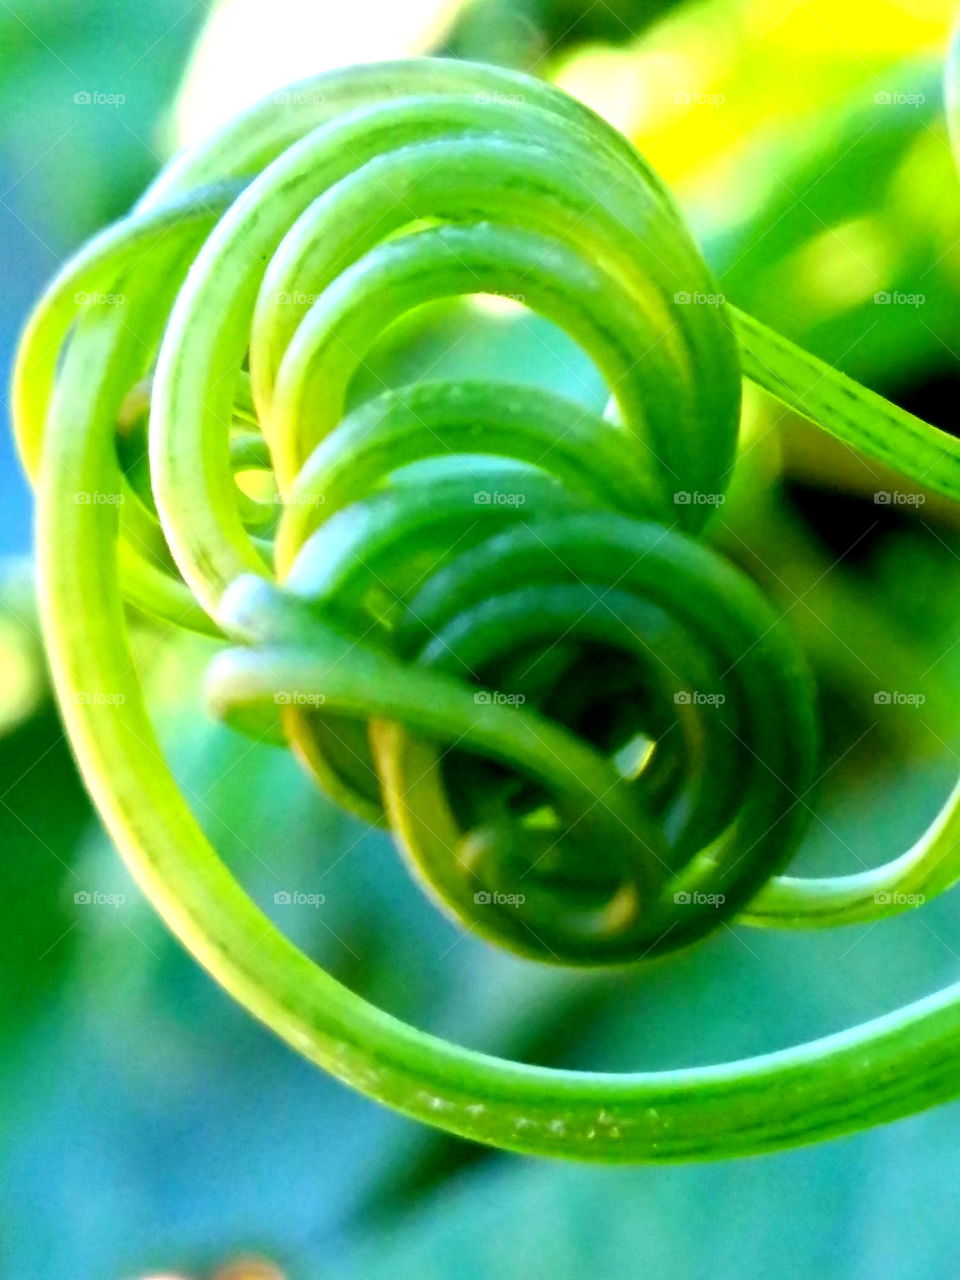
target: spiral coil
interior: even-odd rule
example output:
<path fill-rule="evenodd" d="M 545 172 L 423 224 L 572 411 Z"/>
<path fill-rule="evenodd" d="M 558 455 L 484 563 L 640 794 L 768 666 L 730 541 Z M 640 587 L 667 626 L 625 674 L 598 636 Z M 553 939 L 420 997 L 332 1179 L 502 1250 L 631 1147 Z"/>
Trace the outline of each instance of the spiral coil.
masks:
<path fill-rule="evenodd" d="M 529 78 L 466 63 L 415 61 L 334 72 L 265 103 L 165 170 L 129 218 L 93 241 L 55 283 L 26 332 L 14 387 L 21 452 L 39 487 L 42 597 L 53 670 L 82 768 L 118 844 L 173 928 L 242 1001 L 308 1054 L 371 1094 L 461 1133 L 518 1149 L 576 1154 L 625 1159 L 755 1150 L 856 1127 L 867 1113 L 834 1092 L 931 1043 L 920 1012 L 904 1013 L 903 1029 L 861 1028 L 870 1056 L 826 1042 L 786 1059 L 663 1077 L 586 1077 L 517 1067 L 452 1049 L 391 1021 L 336 984 L 269 926 L 209 848 L 160 757 L 128 652 L 123 602 L 229 641 L 209 669 L 210 705 L 239 730 L 288 743 L 318 784 L 342 806 L 391 829 L 416 875 L 467 928 L 534 958 L 573 964 L 623 963 L 691 943 L 734 915 L 756 924 L 817 925 L 890 914 L 892 885 L 936 891 L 956 880 L 957 794 L 915 849 L 878 871 L 818 881 L 779 876 L 800 839 L 817 756 L 813 685 L 791 631 L 749 580 L 700 537 L 734 467 L 743 372 L 839 435 L 955 497 L 960 458 L 952 443 L 724 306 L 669 196 L 626 141 L 576 102 Z M 516 297 L 567 332 L 593 360 L 612 396 L 604 418 L 539 387 L 500 382 L 422 380 L 356 401 L 351 388 L 377 342 L 427 303 L 479 293 Z M 925 1104 L 943 1083 L 920 1072 L 914 1087 L 873 1098 L 870 1119 Z M 113 689 L 120 701 L 76 703 L 77 689 Z"/>

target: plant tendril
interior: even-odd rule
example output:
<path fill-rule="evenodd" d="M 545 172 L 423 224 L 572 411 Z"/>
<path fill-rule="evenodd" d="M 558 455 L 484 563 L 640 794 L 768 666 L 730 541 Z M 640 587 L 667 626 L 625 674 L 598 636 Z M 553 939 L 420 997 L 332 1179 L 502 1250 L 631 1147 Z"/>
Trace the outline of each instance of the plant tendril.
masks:
<path fill-rule="evenodd" d="M 572 98 L 521 75 L 468 63 L 413 60 L 331 72 L 257 107 L 168 166 L 129 216 L 91 242 L 51 285 L 24 334 L 13 386 L 19 449 L 38 492 L 38 563 L 44 629 L 64 719 L 88 787 L 132 872 L 179 938 L 240 1002 L 311 1059 L 371 1096 L 452 1132 L 513 1150 L 607 1161 L 675 1160 L 755 1153 L 844 1133 L 960 1095 L 953 1063 L 960 1030 L 960 986 L 838 1036 L 738 1063 L 661 1073 L 603 1074 L 550 1070 L 484 1056 L 422 1033 L 373 1007 L 311 961 L 268 920 L 216 856 L 162 756 L 129 648 L 126 605 L 222 641 L 208 674 L 209 706 L 239 731 L 289 745 L 312 778 L 338 805 L 390 830 L 416 878 L 465 928 L 527 957 L 577 966 L 633 962 L 693 943 L 732 919 L 765 926 L 814 927 L 892 915 L 908 895 L 941 893 L 960 877 L 960 787 L 916 846 L 878 870 L 817 880 L 783 874 L 801 839 L 818 761 L 814 685 L 791 629 L 748 577 L 702 539 L 736 462 L 741 380 L 747 377 L 848 444 L 947 497 L 960 498 L 960 445 L 720 301 L 709 271 L 668 193 L 625 139 Z M 426 304 L 480 293 L 520 299 L 579 343 L 605 380 L 611 403 L 602 417 L 545 388 L 502 381 L 423 379 L 357 399 L 354 385 L 379 341 Z"/>

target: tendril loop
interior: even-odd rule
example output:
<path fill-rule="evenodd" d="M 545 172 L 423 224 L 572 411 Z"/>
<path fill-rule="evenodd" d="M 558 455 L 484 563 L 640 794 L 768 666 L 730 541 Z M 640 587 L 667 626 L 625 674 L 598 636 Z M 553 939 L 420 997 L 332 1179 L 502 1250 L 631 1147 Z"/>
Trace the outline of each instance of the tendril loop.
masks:
<path fill-rule="evenodd" d="M 523 76 L 469 64 L 418 60 L 335 72 L 256 108 L 163 172 L 131 215 L 90 243 L 52 286 L 25 334 L 13 390 L 22 456 L 38 486 L 41 593 L 52 666 L 79 761 L 118 846 L 169 923 L 232 992 L 303 1051 L 372 1095 L 463 1134 L 516 1149 L 626 1159 L 731 1154 L 838 1132 L 945 1097 L 937 1046 L 960 1034 L 956 1003 L 944 1000 L 791 1053 L 697 1072 L 601 1077 L 520 1067 L 442 1044 L 386 1017 L 319 970 L 263 917 L 207 844 L 160 755 L 129 654 L 123 604 L 226 641 L 208 671 L 209 705 L 239 730 L 289 745 L 317 784 L 340 805 L 391 830 L 416 876 L 466 928 L 535 959 L 585 965 L 625 963 L 691 943 L 734 916 L 755 924 L 817 925 L 890 914 L 892 886 L 935 892 L 956 880 L 957 793 L 917 846 L 880 870 L 819 881 L 781 876 L 802 835 L 817 758 L 813 684 L 790 628 L 752 582 L 704 538 L 736 463 L 741 379 L 745 374 L 846 441 L 950 496 L 960 493 L 957 443 L 873 396 L 724 304 L 668 193 L 626 141 L 576 101 Z M 358 392 L 376 349 L 436 303 L 477 293 L 518 299 L 580 344 L 610 392 L 603 416 L 537 384 L 433 377 Z M 893 1063 L 917 1068 L 910 1087 L 889 1084 Z M 887 1082 L 862 1109 L 850 1098 L 882 1080 Z M 75 694 L 109 689 L 110 703 Z"/>

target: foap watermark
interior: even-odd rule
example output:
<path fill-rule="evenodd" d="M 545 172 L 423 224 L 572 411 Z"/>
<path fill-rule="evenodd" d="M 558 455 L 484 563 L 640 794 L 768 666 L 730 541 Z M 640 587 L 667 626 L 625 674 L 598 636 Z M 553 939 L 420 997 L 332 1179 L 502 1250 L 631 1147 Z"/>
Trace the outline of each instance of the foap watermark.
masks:
<path fill-rule="evenodd" d="M 525 101 L 525 96 L 519 93 L 485 92 L 479 92 L 474 95 L 474 101 L 479 105 L 507 105 L 512 106 L 523 105 Z"/>
<path fill-rule="evenodd" d="M 497 690 L 478 690 L 473 697 L 476 705 L 505 705 L 518 706 L 523 705 L 526 701 L 525 695 L 517 693 L 507 693 Z"/>
<path fill-rule="evenodd" d="M 285 90 L 273 94 L 273 102 L 278 105 L 291 105 L 304 106 L 323 105 L 327 100 L 325 94 L 310 90 Z"/>
<path fill-rule="evenodd" d="M 106 705 L 119 706 L 124 704 L 127 698 L 121 693 L 107 693 L 99 691 L 78 691 L 75 695 L 75 702 L 80 705 Z"/>
<path fill-rule="evenodd" d="M 114 493 L 95 491 L 76 491 L 73 496 L 74 503 L 78 505 L 109 506 L 118 506 L 124 504 L 125 496 L 121 493 Z"/>
<path fill-rule="evenodd" d="M 707 493 L 696 491 L 676 491 L 673 496 L 674 505 L 692 505 L 697 506 L 706 505 L 719 506 L 724 504 L 726 500 L 726 495 L 722 493 Z"/>
<path fill-rule="evenodd" d="M 121 293 L 94 291 L 78 291 L 73 296 L 74 304 L 80 306 L 123 306 L 126 302 L 126 296 Z"/>
<path fill-rule="evenodd" d="M 326 904 L 326 896 L 321 893 L 311 893 L 294 890 L 274 892 L 273 899 L 275 905 L 286 906 L 308 906 L 316 908 Z"/>
<path fill-rule="evenodd" d="M 722 693 L 708 693 L 697 691 L 680 690 L 674 693 L 674 704 L 679 705 L 714 706 L 715 707 L 724 705 L 726 701 L 726 695 Z"/>
<path fill-rule="evenodd" d="M 474 504 L 484 506 L 523 506 L 526 501 L 526 495 L 518 492 L 484 491 L 478 491 L 473 496 Z"/>
<path fill-rule="evenodd" d="M 524 905 L 526 899 L 524 894 L 510 894 L 494 891 L 479 891 L 474 894 L 474 904 L 481 905 L 510 906 L 515 907 Z"/>
<path fill-rule="evenodd" d="M 679 291 L 674 294 L 673 300 L 676 305 L 699 305 L 720 307 L 726 303 L 726 297 L 721 293 L 708 293 L 696 291 L 691 292 L 685 291 Z"/>
<path fill-rule="evenodd" d="M 917 308 L 924 305 L 927 297 L 921 293 L 895 291 L 880 291 L 875 293 L 873 300 L 875 305 L 907 306 Z"/>
<path fill-rule="evenodd" d="M 280 291 L 274 294 L 274 303 L 281 305 L 288 305 L 311 306 L 319 300 L 320 294 L 297 291 L 288 292 L 286 291 Z"/>
<path fill-rule="evenodd" d="M 697 891 L 676 891 L 673 896 L 673 900 L 676 905 L 710 906 L 717 908 L 723 905 L 726 900 L 725 895 L 717 893 L 710 894 Z"/>
<path fill-rule="evenodd" d="M 923 706 L 926 702 L 926 696 L 921 693 L 909 693 L 898 691 L 876 691 L 873 698 L 874 704 L 879 705 Z"/>
<path fill-rule="evenodd" d="M 123 905 L 126 901 L 126 896 L 121 893 L 107 893 L 96 890 L 81 890 L 74 893 L 73 900 L 76 905 L 105 906 L 117 908 Z"/>
<path fill-rule="evenodd" d="M 281 690 L 274 693 L 274 701 L 275 705 L 317 707 L 324 705 L 326 700 L 324 695 L 320 693 L 312 693 L 294 690 Z"/>
<path fill-rule="evenodd" d="M 877 905 L 922 906 L 926 901 L 926 896 L 921 893 L 906 893 L 899 891 L 882 891 L 874 894 L 874 900 Z"/>
<path fill-rule="evenodd" d="M 293 493 L 289 494 L 277 493 L 273 499 L 275 504 L 286 506 L 297 506 L 314 507 L 324 505 L 326 500 L 325 495 L 309 493 L 299 494 Z"/>
<path fill-rule="evenodd" d="M 918 507 L 924 505 L 926 501 L 926 495 L 918 493 L 913 493 L 898 491 L 876 491 L 873 496 L 874 504 L 888 506 L 911 506 Z"/>
<path fill-rule="evenodd" d="M 87 105 L 117 107 L 124 105 L 127 100 L 126 95 L 119 93 L 107 93 L 99 91 L 79 91 L 73 94 L 73 101 L 75 105 Z"/>
<path fill-rule="evenodd" d="M 908 93 L 901 91 L 880 91 L 874 94 L 873 100 L 875 105 L 907 106 L 917 108 L 926 103 L 927 99 L 925 94 L 921 92 Z"/>

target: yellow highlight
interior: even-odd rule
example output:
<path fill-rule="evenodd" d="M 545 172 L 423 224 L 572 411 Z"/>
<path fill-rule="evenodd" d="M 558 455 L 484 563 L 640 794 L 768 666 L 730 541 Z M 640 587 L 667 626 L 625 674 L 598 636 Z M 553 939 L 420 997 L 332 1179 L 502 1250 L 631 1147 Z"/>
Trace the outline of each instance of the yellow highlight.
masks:
<path fill-rule="evenodd" d="M 808 305 L 826 304 L 825 311 L 832 312 L 865 303 L 888 284 L 893 260 L 892 246 L 876 219 L 869 217 L 849 221 L 825 231 L 812 239 L 783 264 L 786 275 L 794 282 L 802 285 Z"/>
<path fill-rule="evenodd" d="M 757 171 L 755 189 L 763 187 L 765 141 L 772 155 L 784 134 L 798 136 L 829 107 L 848 103 L 860 84 L 871 99 L 885 71 L 914 58 L 941 61 L 956 8 L 951 0 L 792 0 L 709 0 L 668 17 L 625 50 L 591 45 L 576 52 L 558 66 L 554 80 L 629 135 L 683 202 L 694 205 L 730 201 L 739 163 L 749 153 Z M 718 210 L 717 222 L 750 215 L 750 208 Z"/>

